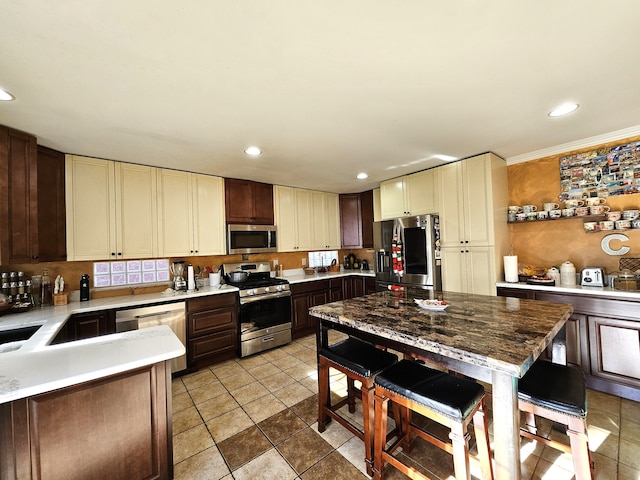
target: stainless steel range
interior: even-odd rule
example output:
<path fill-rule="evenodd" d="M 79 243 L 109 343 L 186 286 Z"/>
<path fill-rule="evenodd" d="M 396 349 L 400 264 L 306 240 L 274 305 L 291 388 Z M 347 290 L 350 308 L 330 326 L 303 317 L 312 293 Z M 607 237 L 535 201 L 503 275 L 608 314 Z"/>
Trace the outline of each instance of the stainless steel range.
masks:
<path fill-rule="evenodd" d="M 271 277 L 270 266 L 269 262 L 255 262 L 251 263 L 236 263 L 223 265 L 225 283 L 239 287 L 240 305 L 239 315 L 240 331 L 240 356 L 243 357 L 289 343 L 291 339 L 291 295 L 289 283 L 285 279 Z"/>

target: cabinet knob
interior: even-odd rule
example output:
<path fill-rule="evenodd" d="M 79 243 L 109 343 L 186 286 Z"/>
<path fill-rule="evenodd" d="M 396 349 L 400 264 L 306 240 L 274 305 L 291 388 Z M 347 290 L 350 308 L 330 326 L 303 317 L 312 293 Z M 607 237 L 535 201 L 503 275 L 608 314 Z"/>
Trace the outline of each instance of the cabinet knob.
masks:
<path fill-rule="evenodd" d="M 32 259 L 34 259 L 34 260 L 39 258 L 38 255 L 34 255 L 33 254 Z"/>
<path fill-rule="evenodd" d="M 115 252 L 111 252 L 111 256 L 116 256 L 116 253 Z"/>
<path fill-rule="evenodd" d="M 198 253 L 198 250 L 195 250 L 195 253 Z"/>
<path fill-rule="evenodd" d="M 119 251 L 117 255 L 119 256 L 122 256 L 122 253 L 120 252 Z"/>

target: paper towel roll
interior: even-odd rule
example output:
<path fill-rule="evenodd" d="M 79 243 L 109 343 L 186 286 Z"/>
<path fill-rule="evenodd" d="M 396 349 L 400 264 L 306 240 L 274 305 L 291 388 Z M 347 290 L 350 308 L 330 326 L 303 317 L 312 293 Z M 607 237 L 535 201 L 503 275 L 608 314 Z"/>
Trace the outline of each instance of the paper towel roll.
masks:
<path fill-rule="evenodd" d="M 511 283 L 517 283 L 519 279 L 518 278 L 518 257 L 514 255 L 504 256 L 504 263 L 505 281 Z"/>

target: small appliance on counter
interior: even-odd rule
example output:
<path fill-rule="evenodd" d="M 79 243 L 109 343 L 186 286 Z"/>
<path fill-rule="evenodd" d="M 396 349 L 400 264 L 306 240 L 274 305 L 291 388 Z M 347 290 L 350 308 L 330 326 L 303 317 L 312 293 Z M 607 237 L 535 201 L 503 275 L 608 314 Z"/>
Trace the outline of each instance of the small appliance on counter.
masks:
<path fill-rule="evenodd" d="M 369 271 L 370 267 L 369 266 L 369 262 L 366 260 L 362 260 L 361 270 L 362 269 L 364 271 Z"/>
<path fill-rule="evenodd" d="M 187 286 L 187 283 L 184 278 L 184 271 L 185 261 L 176 261 L 171 264 L 170 270 L 174 277 L 174 290 L 185 290 Z"/>
<path fill-rule="evenodd" d="M 581 286 L 601 287 L 605 286 L 605 277 L 603 269 L 599 267 L 587 267 L 582 269 L 581 274 Z"/>
<path fill-rule="evenodd" d="M 350 269 L 354 268 L 354 264 L 356 260 L 355 254 L 351 253 L 344 257 L 344 269 Z"/>

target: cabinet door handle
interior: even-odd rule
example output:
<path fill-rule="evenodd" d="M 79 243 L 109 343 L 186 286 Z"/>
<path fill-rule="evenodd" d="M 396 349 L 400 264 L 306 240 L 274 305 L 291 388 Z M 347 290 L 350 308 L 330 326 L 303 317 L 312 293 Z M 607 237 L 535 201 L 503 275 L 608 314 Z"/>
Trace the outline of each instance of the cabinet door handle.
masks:
<path fill-rule="evenodd" d="M 111 252 L 111 256 L 116 256 L 116 253 L 115 252 Z"/>
<path fill-rule="evenodd" d="M 117 255 L 119 256 L 122 256 L 122 253 L 120 252 L 119 251 Z"/>

